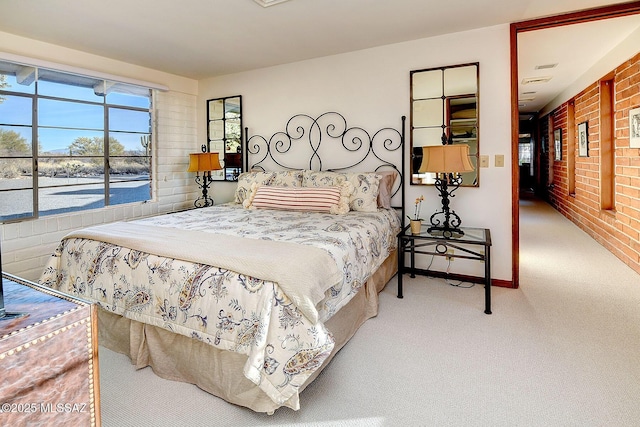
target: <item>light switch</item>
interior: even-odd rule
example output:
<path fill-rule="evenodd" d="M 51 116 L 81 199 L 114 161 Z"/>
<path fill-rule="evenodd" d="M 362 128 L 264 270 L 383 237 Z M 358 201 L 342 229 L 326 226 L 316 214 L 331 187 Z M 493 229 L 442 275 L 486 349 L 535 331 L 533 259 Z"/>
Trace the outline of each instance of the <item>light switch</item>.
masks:
<path fill-rule="evenodd" d="M 495 157 L 495 167 L 504 167 L 504 155 L 500 154 L 496 154 Z"/>
<path fill-rule="evenodd" d="M 480 158 L 480 167 L 483 168 L 488 168 L 489 166 L 489 156 L 487 155 L 481 155 Z"/>

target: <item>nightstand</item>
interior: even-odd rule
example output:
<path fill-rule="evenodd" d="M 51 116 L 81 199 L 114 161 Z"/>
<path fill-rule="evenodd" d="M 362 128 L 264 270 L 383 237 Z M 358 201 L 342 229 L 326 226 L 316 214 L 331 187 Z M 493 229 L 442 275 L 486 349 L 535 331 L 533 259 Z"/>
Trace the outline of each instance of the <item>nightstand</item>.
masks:
<path fill-rule="evenodd" d="M 398 235 L 398 298 L 403 298 L 403 282 L 402 277 L 404 273 L 409 272 L 413 278 L 416 274 L 428 276 L 446 277 L 485 284 L 485 314 L 491 314 L 491 259 L 490 255 L 491 241 L 490 229 L 461 227 L 463 234 L 444 235 L 443 233 L 429 233 L 424 226 L 420 233 L 413 234 L 407 224 Z M 479 278 L 453 274 L 445 275 L 445 273 L 415 268 L 415 254 L 419 254 L 476 260 L 484 263 L 484 280 L 478 280 Z M 405 266 L 405 253 L 410 253 L 410 267 Z M 449 249 L 454 249 L 454 254 L 449 253 Z"/>

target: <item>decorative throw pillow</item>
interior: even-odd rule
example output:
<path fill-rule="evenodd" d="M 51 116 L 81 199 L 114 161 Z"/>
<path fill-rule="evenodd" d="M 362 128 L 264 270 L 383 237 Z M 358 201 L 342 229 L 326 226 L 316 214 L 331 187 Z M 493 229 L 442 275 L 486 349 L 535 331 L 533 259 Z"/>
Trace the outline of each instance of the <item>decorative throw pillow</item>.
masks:
<path fill-rule="evenodd" d="M 269 185 L 287 187 L 300 187 L 302 184 L 302 170 L 293 170 L 291 171 L 284 171 L 270 172 L 256 171 L 246 172 L 239 175 L 235 195 L 235 202 L 242 204 L 249 195 L 254 183 L 261 185 Z"/>
<path fill-rule="evenodd" d="M 302 170 L 292 170 L 290 171 L 282 171 L 274 172 L 274 175 L 269 185 L 273 186 L 292 187 L 301 187 L 302 185 L 303 175 Z"/>
<path fill-rule="evenodd" d="M 398 175 L 398 172 L 394 170 L 388 171 L 378 171 L 375 173 L 381 176 L 379 185 L 379 189 L 377 202 L 379 207 L 389 209 L 391 208 L 391 199 L 393 190 L 393 186 Z"/>
<path fill-rule="evenodd" d="M 347 181 L 347 176 L 345 173 L 341 173 L 328 171 L 321 171 L 303 170 L 303 176 L 302 187 L 319 187 L 336 185 Z"/>
<path fill-rule="evenodd" d="M 252 171 L 250 172 L 245 172 L 239 175 L 235 195 L 235 202 L 241 204 L 242 204 L 249 195 L 252 189 L 252 185 L 255 183 L 262 185 L 268 185 L 273 178 L 274 174 L 273 172 L 268 172 Z"/>
<path fill-rule="evenodd" d="M 335 214 L 346 214 L 349 210 L 349 203 L 348 203 L 351 186 L 349 183 L 344 183 L 338 186 L 322 187 L 291 187 L 269 186 L 254 184 L 252 193 L 243 203 L 244 207 L 251 209 L 270 209 L 304 211 L 323 212 Z"/>
<path fill-rule="evenodd" d="M 346 173 L 323 171 L 316 171 L 304 170 L 302 187 L 319 187 L 337 185 L 346 182 L 350 182 L 353 186 L 353 191 L 349 200 L 350 210 L 366 212 L 376 212 L 378 207 L 377 201 L 381 176 L 375 172 L 355 173 Z"/>

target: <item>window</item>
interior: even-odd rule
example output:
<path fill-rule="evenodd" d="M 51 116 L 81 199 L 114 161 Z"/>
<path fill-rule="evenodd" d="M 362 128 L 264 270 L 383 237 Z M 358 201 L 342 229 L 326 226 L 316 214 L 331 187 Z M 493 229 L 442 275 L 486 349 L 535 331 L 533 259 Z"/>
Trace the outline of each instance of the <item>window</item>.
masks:
<path fill-rule="evenodd" d="M 112 205 L 149 200 L 151 196 L 151 90 L 145 87 L 12 63 L 0 61 L 0 221 L 14 220 L 96 208 Z"/>
<path fill-rule="evenodd" d="M 529 143 L 519 143 L 519 165 L 521 166 L 524 164 L 531 164 L 531 144 Z"/>

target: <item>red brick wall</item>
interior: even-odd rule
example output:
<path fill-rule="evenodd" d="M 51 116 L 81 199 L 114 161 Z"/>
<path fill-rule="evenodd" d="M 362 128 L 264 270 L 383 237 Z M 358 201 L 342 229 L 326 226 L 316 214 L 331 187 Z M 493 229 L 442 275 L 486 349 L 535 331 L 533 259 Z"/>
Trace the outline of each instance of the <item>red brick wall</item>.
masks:
<path fill-rule="evenodd" d="M 575 97 L 575 141 L 567 141 L 567 102 L 551 113 L 549 120 L 554 129 L 562 128 L 562 161 L 553 161 L 553 181 L 549 193 L 549 200 L 554 207 L 624 262 L 640 274 L 640 148 L 629 148 L 629 110 L 640 106 L 640 53 L 613 70 L 614 91 L 615 137 L 614 143 L 615 157 L 615 210 L 600 210 L 600 122 L 600 87 L 599 82 L 594 82 Z M 575 144 L 575 194 L 569 194 L 568 179 L 567 144 Z M 588 134 L 589 148 L 588 157 L 579 157 L 577 126 L 586 121 L 588 122 Z M 553 148 L 553 138 L 549 145 Z"/>

